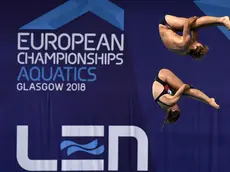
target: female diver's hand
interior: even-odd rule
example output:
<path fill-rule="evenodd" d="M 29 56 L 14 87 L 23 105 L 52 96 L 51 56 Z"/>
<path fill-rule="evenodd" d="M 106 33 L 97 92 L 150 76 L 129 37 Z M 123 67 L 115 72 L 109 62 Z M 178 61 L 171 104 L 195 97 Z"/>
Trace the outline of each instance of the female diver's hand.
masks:
<path fill-rule="evenodd" d="M 183 91 L 181 92 L 183 92 L 191 88 L 190 85 L 186 84 L 183 84 L 181 87 L 181 88 Z"/>
<path fill-rule="evenodd" d="M 185 90 L 187 90 L 191 88 L 190 85 L 186 84 L 184 84 L 185 86 Z"/>

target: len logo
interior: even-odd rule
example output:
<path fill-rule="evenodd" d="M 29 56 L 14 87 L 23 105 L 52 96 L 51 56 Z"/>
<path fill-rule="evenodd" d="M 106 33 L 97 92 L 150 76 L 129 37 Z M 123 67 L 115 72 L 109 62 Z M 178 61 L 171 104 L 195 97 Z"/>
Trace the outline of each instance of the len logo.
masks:
<path fill-rule="evenodd" d="M 148 138 L 145 132 L 140 128 L 136 126 L 109 126 L 108 136 L 108 171 L 118 171 L 119 167 L 119 138 L 123 137 L 128 138 L 135 138 L 137 142 L 137 166 L 136 164 L 137 171 L 148 171 Z M 49 160 L 39 159 L 34 160 L 29 158 L 29 133 L 27 125 L 18 125 L 17 128 L 17 154 L 16 154 L 18 163 L 24 170 L 31 171 L 58 171 L 58 159 Z M 104 171 L 104 159 L 102 158 L 100 159 L 61 159 L 61 171 Z M 73 126 L 62 126 L 62 137 L 66 138 L 71 137 L 104 137 L 104 126 L 88 125 L 77 125 Z M 104 153 L 104 145 L 98 146 L 98 142 L 99 141 L 95 140 L 87 144 L 81 145 L 69 140 L 65 140 L 61 142 L 60 148 L 68 153 L 66 155 L 70 155 L 78 151 L 83 151 L 95 155 L 100 155 Z"/>

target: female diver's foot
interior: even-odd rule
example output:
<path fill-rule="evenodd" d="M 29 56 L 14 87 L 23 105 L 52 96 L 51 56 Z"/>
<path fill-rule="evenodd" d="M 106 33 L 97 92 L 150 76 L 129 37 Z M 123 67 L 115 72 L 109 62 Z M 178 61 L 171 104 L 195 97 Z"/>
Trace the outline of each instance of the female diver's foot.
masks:
<path fill-rule="evenodd" d="M 226 16 L 222 18 L 223 22 L 223 23 L 228 30 L 230 30 L 230 20 L 229 16 Z"/>
<path fill-rule="evenodd" d="M 219 109 L 221 107 L 216 103 L 214 98 L 210 98 L 209 103 L 210 105 L 216 109 Z"/>

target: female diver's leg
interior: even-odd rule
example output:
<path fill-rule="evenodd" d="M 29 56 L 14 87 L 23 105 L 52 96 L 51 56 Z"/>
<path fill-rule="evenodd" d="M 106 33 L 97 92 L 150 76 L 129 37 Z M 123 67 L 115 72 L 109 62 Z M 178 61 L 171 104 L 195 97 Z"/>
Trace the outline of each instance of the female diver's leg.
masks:
<path fill-rule="evenodd" d="M 197 19 L 193 26 L 191 26 L 191 29 L 198 29 L 204 27 L 206 27 L 214 25 L 217 26 L 215 25 L 223 26 L 227 27 L 228 30 L 230 30 L 230 20 L 228 16 L 222 17 L 204 16 L 202 16 Z M 172 16 L 173 15 L 165 15 L 165 19 L 169 26 L 174 29 L 179 30 L 183 30 L 184 25 L 186 20 L 188 20 L 188 18 Z"/>
<path fill-rule="evenodd" d="M 162 81 L 166 82 L 176 91 L 184 84 L 173 72 L 168 69 L 161 69 L 158 74 L 158 76 Z"/>
<path fill-rule="evenodd" d="M 165 82 L 167 82 L 171 87 L 177 91 L 184 83 L 171 71 L 167 69 L 161 69 L 159 72 L 158 77 Z M 209 98 L 206 94 L 201 91 L 197 89 L 192 88 L 187 90 L 183 93 L 191 97 L 199 100 L 208 104 L 213 107 L 217 109 L 219 109 L 219 105 L 216 103 L 214 98 Z"/>
<path fill-rule="evenodd" d="M 206 94 L 201 91 L 197 89 L 192 88 L 187 90 L 183 93 L 189 96 L 190 97 L 203 102 L 217 109 L 219 109 L 219 105 L 216 103 L 214 98 L 209 98 Z"/>

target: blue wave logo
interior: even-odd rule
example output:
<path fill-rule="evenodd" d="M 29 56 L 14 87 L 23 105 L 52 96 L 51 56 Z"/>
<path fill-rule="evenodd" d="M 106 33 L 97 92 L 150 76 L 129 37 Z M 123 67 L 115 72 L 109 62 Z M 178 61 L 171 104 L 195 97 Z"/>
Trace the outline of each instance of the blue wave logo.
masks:
<path fill-rule="evenodd" d="M 98 147 L 97 148 L 98 144 L 98 140 L 97 139 L 87 144 L 81 145 L 83 144 L 79 144 L 69 140 L 62 141 L 60 145 L 60 149 L 62 150 L 67 149 L 67 155 L 69 156 L 74 153 L 80 151 L 85 152 L 92 155 L 100 155 L 104 153 L 104 145 L 102 145 Z"/>
<path fill-rule="evenodd" d="M 124 9 L 123 9 L 111 2 L 107 0 L 68 0 L 68 1 L 52 10 L 38 18 L 34 20 L 20 28 L 21 29 L 32 29 L 51 30 L 55 30 L 76 19 L 88 12 L 92 12 L 92 13 L 106 21 L 122 30 L 123 32 L 124 28 Z"/>

